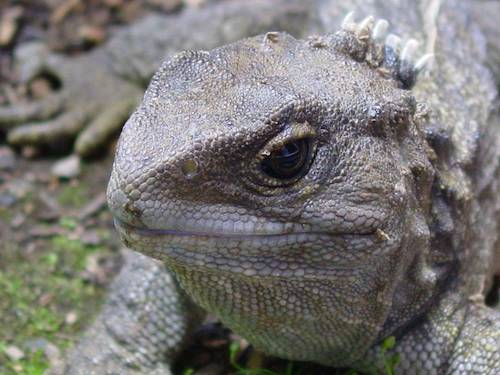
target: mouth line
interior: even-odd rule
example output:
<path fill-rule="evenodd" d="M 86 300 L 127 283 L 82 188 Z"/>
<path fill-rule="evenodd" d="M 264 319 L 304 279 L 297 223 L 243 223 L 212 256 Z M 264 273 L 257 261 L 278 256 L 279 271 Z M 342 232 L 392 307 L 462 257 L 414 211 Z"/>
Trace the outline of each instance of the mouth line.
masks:
<path fill-rule="evenodd" d="M 231 239 L 243 240 L 245 239 L 268 238 L 276 238 L 290 236 L 308 235 L 329 236 L 351 236 L 372 237 L 376 236 L 376 230 L 365 232 L 353 233 L 355 232 L 335 232 L 335 233 L 323 231 L 282 232 L 278 233 L 256 233 L 252 234 L 238 233 L 209 232 L 197 231 L 187 231 L 172 229 L 153 229 L 134 226 L 124 222 L 119 219 L 114 218 L 115 227 L 121 230 L 132 232 L 141 236 L 148 237 L 159 237 L 163 236 L 212 238 Z"/>

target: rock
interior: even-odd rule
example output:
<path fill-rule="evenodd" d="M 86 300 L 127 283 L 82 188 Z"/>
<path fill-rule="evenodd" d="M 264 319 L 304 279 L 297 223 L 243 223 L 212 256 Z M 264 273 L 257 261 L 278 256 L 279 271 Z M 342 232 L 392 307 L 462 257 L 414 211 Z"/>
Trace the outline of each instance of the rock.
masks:
<path fill-rule="evenodd" d="M 13 345 L 8 345 L 10 346 L 6 346 L 3 353 L 13 361 L 17 361 L 25 357 L 25 355 L 23 351 L 18 347 Z"/>
<path fill-rule="evenodd" d="M 78 316 L 76 312 L 74 311 L 70 311 L 70 312 L 66 314 L 65 319 L 65 323 L 68 325 L 72 325 L 77 322 L 78 318 Z"/>
<path fill-rule="evenodd" d="M 76 177 L 80 174 L 81 170 L 81 165 L 80 158 L 76 155 L 70 155 L 69 157 L 62 159 L 54 164 L 50 172 L 55 176 L 62 178 L 70 179 L 71 178 Z"/>
<path fill-rule="evenodd" d="M 2 146 L 4 147 L 0 147 L 0 170 L 12 170 L 15 168 L 16 162 L 16 158 L 14 152 L 8 147 Z"/>

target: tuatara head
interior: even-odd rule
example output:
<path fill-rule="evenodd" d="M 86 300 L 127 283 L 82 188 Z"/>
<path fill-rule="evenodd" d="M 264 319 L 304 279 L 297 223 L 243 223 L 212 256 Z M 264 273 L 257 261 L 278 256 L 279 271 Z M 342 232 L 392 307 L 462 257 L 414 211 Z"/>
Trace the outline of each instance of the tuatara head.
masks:
<path fill-rule="evenodd" d="M 123 128 L 108 191 L 108 200 L 122 238 L 129 247 L 165 262 L 194 300 L 260 349 L 277 356 L 340 366 L 352 364 L 380 339 L 405 329 L 432 302 L 444 273 L 429 257 L 430 233 L 427 220 L 433 176 L 424 138 L 419 130 L 417 105 L 409 89 L 410 80 L 395 76 L 385 53 L 347 29 L 334 35 L 302 41 L 283 33 L 270 33 L 206 52 L 183 52 L 164 64 L 154 76 L 142 103 Z M 399 68 L 406 62 L 396 61 Z"/>

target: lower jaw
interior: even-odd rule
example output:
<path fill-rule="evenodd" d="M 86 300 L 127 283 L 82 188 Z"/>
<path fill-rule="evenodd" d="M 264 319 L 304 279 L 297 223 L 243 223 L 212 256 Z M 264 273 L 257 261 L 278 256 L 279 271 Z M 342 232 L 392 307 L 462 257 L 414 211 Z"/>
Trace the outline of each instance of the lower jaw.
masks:
<path fill-rule="evenodd" d="M 335 367 L 352 366 L 370 347 L 380 328 L 379 324 L 370 325 L 365 319 L 356 319 L 343 311 L 350 311 L 348 301 L 340 302 L 333 282 L 318 280 L 304 288 L 302 280 L 280 279 L 267 280 L 259 278 L 241 278 L 235 275 L 190 268 L 174 262 L 169 264 L 183 288 L 196 303 L 220 319 L 227 326 L 264 352 L 283 358 L 302 361 L 309 361 Z M 313 289 L 324 289 L 329 291 L 328 295 L 319 296 Z M 362 310 L 365 306 L 357 306 Z"/>

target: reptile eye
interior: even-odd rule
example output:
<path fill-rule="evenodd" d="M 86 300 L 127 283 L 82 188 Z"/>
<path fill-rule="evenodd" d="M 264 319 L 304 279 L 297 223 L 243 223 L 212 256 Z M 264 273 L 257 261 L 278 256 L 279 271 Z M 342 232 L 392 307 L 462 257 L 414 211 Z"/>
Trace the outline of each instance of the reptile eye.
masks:
<path fill-rule="evenodd" d="M 308 163 L 310 156 L 311 147 L 309 138 L 303 138 L 301 139 L 293 140 L 285 143 L 275 150 L 272 151 L 261 163 L 261 170 L 269 176 L 278 179 L 291 179 L 301 175 L 304 171 L 305 167 Z"/>

